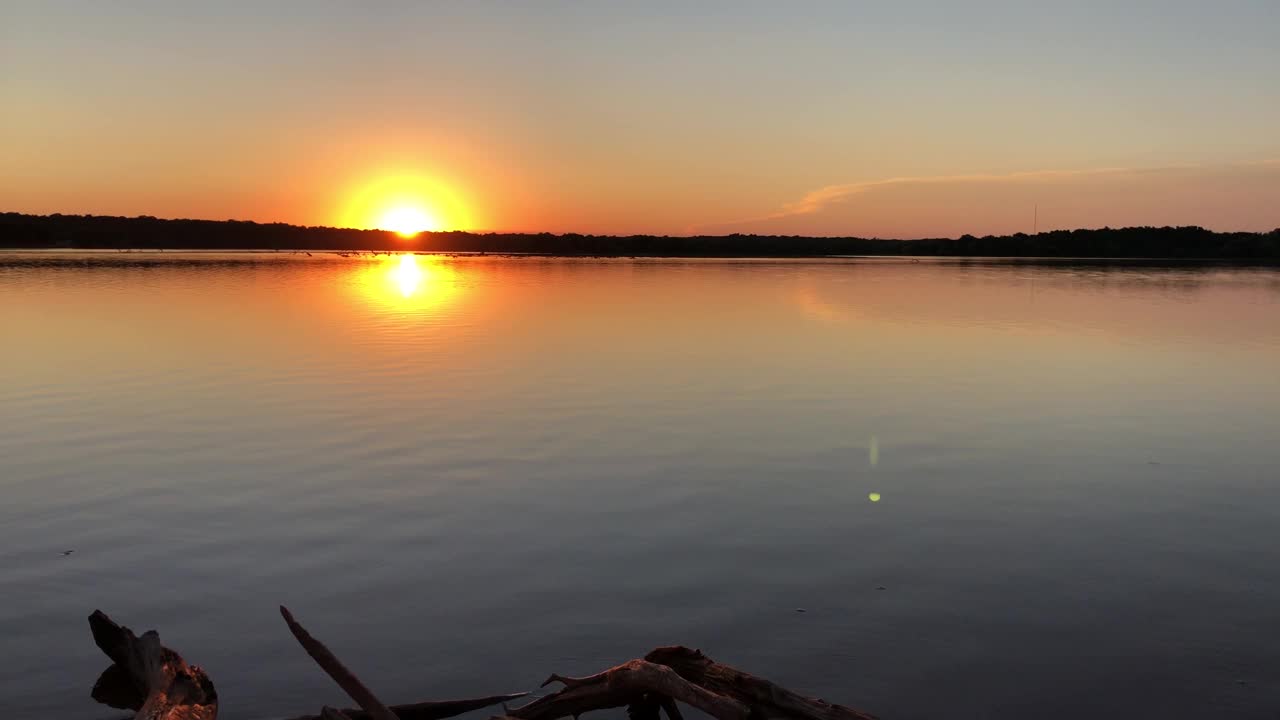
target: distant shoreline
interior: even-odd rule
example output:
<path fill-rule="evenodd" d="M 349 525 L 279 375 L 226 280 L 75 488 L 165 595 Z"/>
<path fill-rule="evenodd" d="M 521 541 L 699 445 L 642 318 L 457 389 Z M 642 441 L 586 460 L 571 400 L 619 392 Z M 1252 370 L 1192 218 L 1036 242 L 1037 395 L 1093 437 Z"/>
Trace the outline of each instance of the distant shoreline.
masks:
<path fill-rule="evenodd" d="M 428 250 L 391 250 L 387 251 L 303 249 L 115 248 L 78 248 L 74 247 L 36 248 L 0 246 L 0 266 L 31 265 L 46 265 L 54 261 L 88 265 L 124 265 L 257 263 L 282 258 L 296 258 L 301 255 L 316 257 L 372 257 L 406 253 L 456 259 L 554 260 L 603 261 L 623 260 L 660 262 L 664 261 L 795 262 L 847 261 L 924 262 L 935 265 L 984 265 L 1060 267 L 1205 268 L 1221 267 L 1242 268 L 1280 268 L 1280 257 L 1236 258 L 1162 257 L 1128 257 L 908 255 L 784 255 L 762 256 L 734 255 L 605 255 L 538 253 L 462 252 Z"/>
<path fill-rule="evenodd" d="M 896 240 L 870 238 L 743 235 L 701 236 L 613 236 L 569 234 L 425 232 L 408 239 L 387 231 L 298 226 L 240 221 L 166 220 L 156 218 L 0 213 L 0 249 L 122 250 L 356 252 L 414 252 L 573 257 L 767 258 L 900 257 L 1003 258 L 1041 262 L 1068 261 L 1146 264 L 1171 261 L 1211 261 L 1235 264 L 1275 264 L 1280 261 L 1280 229 L 1265 233 L 1234 232 L 1220 233 L 1197 227 L 1147 227 L 1087 229 L 998 236 Z"/>

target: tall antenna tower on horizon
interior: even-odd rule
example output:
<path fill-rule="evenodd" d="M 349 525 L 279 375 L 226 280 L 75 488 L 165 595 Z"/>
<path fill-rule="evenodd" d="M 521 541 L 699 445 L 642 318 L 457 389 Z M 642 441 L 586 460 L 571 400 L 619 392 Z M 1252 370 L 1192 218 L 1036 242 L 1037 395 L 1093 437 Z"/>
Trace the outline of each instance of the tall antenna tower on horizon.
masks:
<path fill-rule="evenodd" d="M 1033 235 L 1038 235 L 1038 203 L 1036 203 L 1034 207 L 1033 224 Z"/>

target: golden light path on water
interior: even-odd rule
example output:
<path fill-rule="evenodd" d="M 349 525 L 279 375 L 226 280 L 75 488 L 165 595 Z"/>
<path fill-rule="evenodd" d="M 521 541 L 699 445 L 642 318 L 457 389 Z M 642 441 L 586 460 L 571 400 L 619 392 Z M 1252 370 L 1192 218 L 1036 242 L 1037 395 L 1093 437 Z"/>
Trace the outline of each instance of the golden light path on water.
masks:
<path fill-rule="evenodd" d="M 354 272 L 351 283 L 359 296 L 368 304 L 380 309 L 409 314 L 436 312 L 455 302 L 460 291 L 458 271 L 438 256 L 406 254 L 375 257 Z"/>
<path fill-rule="evenodd" d="M 423 274 L 417 265 L 416 256 L 409 254 L 400 256 L 399 264 L 390 272 L 403 298 L 409 298 L 417 291 L 422 282 Z"/>

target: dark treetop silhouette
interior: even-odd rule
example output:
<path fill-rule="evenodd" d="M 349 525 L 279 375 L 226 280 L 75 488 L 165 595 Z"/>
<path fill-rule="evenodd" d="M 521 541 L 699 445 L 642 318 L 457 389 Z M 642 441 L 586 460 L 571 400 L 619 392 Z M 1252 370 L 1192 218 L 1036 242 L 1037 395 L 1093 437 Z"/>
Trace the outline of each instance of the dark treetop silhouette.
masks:
<path fill-rule="evenodd" d="M 1280 229 L 1265 233 L 1236 232 L 1220 233 L 1197 227 L 1144 227 L 1089 229 L 995 236 L 898 240 L 845 237 L 816 237 L 765 235 L 682 236 L 439 232 L 425 232 L 407 239 L 388 231 L 296 226 L 280 223 L 263 224 L 247 221 L 167 220 L 147 216 L 125 217 L 0 213 L 0 248 L 22 248 L 262 250 L 400 250 L 606 256 L 800 257 L 834 255 L 877 255 L 1223 259 L 1272 262 L 1280 260 Z"/>

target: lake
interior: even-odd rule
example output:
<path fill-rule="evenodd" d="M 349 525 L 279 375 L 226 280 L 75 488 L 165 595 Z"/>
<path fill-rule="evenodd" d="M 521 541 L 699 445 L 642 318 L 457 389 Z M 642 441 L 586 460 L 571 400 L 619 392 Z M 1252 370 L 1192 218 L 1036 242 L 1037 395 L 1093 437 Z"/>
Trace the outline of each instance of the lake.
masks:
<path fill-rule="evenodd" d="M 284 603 L 389 703 L 533 690 L 549 673 L 586 674 L 676 642 L 803 692 L 893 718 L 1276 718 L 1280 700 L 1280 271 L 1260 269 L 892 259 L 770 260 L 633 260 L 418 256 L 416 260 L 281 253 L 0 253 L 0 703 L 7 717 L 114 718 L 122 714 L 92 702 L 88 692 L 105 664 L 84 620 L 95 607 L 139 631 L 150 628 L 214 679 L 226 718 L 277 718 L 349 703 L 294 642 L 275 609 Z"/>

